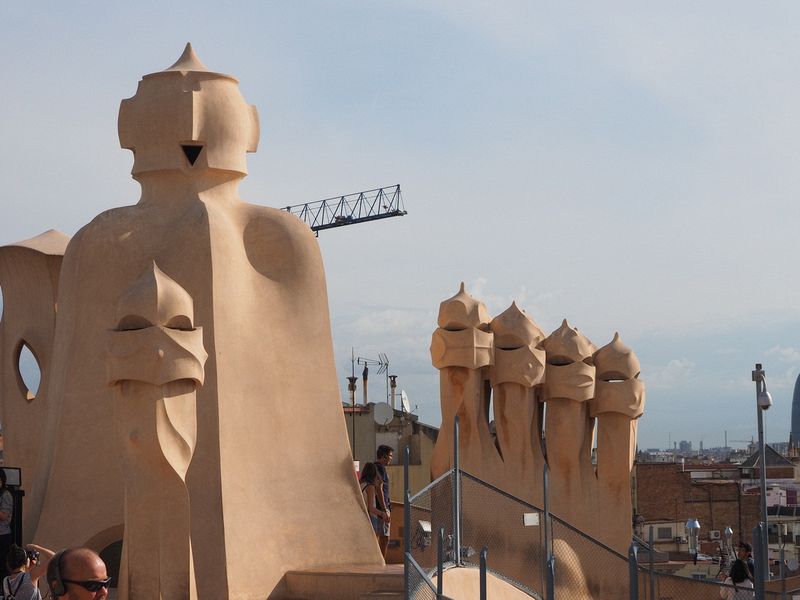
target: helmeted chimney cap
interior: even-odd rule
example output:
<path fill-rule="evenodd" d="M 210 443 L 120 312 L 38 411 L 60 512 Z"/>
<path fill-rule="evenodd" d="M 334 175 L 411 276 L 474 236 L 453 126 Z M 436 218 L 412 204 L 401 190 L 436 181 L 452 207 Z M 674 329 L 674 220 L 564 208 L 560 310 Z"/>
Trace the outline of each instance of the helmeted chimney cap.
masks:
<path fill-rule="evenodd" d="M 226 78 L 232 80 L 237 83 L 239 82 L 236 77 L 223 73 L 211 71 L 199 58 L 192 45 L 191 42 L 187 42 L 182 54 L 175 63 L 163 70 L 148 74 L 143 76 L 142 79 L 147 79 L 168 74 L 179 73 L 184 76 L 190 73 L 205 73 L 209 76 Z"/>

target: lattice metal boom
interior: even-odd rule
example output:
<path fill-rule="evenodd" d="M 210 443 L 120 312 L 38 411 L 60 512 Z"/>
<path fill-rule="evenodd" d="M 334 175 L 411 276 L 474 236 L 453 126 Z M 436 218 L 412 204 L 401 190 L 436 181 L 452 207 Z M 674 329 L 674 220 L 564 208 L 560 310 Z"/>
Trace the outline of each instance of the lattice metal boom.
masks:
<path fill-rule="evenodd" d="M 404 208 L 399 184 L 394 186 L 380 188 L 293 206 L 288 206 L 283 209 L 295 215 L 305 222 L 313 231 L 317 232 L 321 230 L 392 217 L 403 216 L 407 214 Z"/>

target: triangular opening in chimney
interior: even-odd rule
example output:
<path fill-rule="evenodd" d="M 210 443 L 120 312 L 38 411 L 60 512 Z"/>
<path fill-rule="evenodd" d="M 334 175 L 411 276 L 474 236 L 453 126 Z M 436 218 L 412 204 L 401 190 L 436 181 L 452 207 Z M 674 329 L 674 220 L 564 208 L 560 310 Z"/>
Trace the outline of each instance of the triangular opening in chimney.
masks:
<path fill-rule="evenodd" d="M 185 155 L 192 166 L 194 165 L 199 155 L 203 148 L 202 145 L 182 145 L 181 146 Z"/>

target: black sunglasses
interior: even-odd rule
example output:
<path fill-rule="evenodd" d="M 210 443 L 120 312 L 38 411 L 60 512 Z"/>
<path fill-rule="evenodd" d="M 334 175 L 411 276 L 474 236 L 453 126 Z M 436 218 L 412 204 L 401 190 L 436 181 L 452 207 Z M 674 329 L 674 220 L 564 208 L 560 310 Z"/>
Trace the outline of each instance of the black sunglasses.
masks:
<path fill-rule="evenodd" d="M 81 586 L 90 592 L 96 592 L 104 588 L 108 588 L 112 579 L 110 577 L 102 580 L 91 580 L 81 581 L 62 579 L 63 583 L 70 583 Z"/>

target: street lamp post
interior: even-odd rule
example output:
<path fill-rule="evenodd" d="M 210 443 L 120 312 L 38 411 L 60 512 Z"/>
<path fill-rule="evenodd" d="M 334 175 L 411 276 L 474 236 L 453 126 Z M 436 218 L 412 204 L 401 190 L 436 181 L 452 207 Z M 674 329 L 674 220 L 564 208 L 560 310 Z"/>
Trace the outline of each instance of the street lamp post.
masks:
<path fill-rule="evenodd" d="M 726 574 L 729 573 L 733 560 L 733 548 L 732 544 L 733 540 L 733 531 L 731 527 L 727 526 L 724 531 L 723 535 L 725 543 L 725 560 L 721 567 Z"/>
<path fill-rule="evenodd" d="M 698 544 L 698 540 L 700 528 L 699 521 L 695 518 L 691 518 L 686 522 L 685 528 L 687 532 L 689 544 L 689 552 L 694 558 L 694 564 L 697 564 Z"/>
<path fill-rule="evenodd" d="M 765 372 L 761 363 L 756 363 L 755 368 L 752 372 L 752 379 L 755 383 L 756 387 L 757 418 L 758 422 L 759 452 L 760 489 L 761 501 L 761 520 L 764 524 L 762 538 L 760 544 L 763 555 L 760 560 L 763 570 L 762 574 L 765 580 L 769 580 L 770 576 L 769 567 L 769 558 L 767 527 L 766 468 L 766 460 L 763 427 L 763 412 L 772 405 L 772 399 L 766 387 Z"/>

